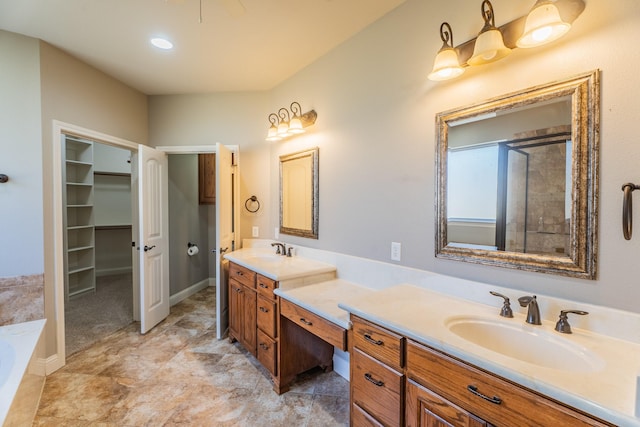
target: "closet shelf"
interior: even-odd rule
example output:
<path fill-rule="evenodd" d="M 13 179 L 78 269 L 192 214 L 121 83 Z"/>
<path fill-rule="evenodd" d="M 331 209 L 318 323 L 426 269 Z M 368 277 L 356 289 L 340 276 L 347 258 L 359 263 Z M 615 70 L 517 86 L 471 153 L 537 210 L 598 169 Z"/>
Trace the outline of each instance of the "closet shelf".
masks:
<path fill-rule="evenodd" d="M 90 229 L 95 227 L 91 224 L 92 225 L 79 225 L 69 226 L 68 225 L 67 230 L 71 230 Z"/>
<path fill-rule="evenodd" d="M 94 206 L 91 204 L 79 204 L 75 205 L 67 205 L 67 208 L 91 208 Z"/>
<path fill-rule="evenodd" d="M 102 230 L 108 230 L 127 229 L 131 229 L 133 225 L 129 224 L 123 224 L 119 225 L 96 225 L 95 228 L 97 231 Z"/>
<path fill-rule="evenodd" d="M 124 177 L 129 177 L 132 175 L 129 173 L 114 172 L 100 171 L 94 171 L 94 175 L 105 176 Z"/>
<path fill-rule="evenodd" d="M 92 249 L 95 247 L 93 246 L 80 246 L 76 247 L 70 247 L 68 248 L 68 252 L 75 252 Z"/>
<path fill-rule="evenodd" d="M 93 166 L 93 164 L 89 162 L 75 160 L 71 160 L 67 159 L 66 162 L 68 164 L 80 166 L 84 166 L 91 167 Z"/>
<path fill-rule="evenodd" d="M 69 186 L 73 186 L 88 187 L 92 187 L 93 185 L 92 183 L 74 182 L 70 182 L 68 180 L 66 184 Z"/>
<path fill-rule="evenodd" d="M 69 275 L 79 273 L 85 271 L 93 270 L 94 268 L 94 266 L 92 264 L 91 266 L 87 266 L 72 268 L 69 269 L 68 273 Z"/>

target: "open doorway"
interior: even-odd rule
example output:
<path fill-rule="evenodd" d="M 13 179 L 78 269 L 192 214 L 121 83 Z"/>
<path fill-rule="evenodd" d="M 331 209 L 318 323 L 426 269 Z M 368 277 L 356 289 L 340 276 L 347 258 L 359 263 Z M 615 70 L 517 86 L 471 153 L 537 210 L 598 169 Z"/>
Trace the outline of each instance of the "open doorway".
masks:
<path fill-rule="evenodd" d="M 131 248 L 132 230 L 131 150 L 65 134 L 65 162 L 63 187 L 66 207 L 65 218 L 65 248 L 66 252 L 65 275 L 65 349 L 67 355 L 71 355 L 89 346 L 133 322 L 133 264 Z"/>

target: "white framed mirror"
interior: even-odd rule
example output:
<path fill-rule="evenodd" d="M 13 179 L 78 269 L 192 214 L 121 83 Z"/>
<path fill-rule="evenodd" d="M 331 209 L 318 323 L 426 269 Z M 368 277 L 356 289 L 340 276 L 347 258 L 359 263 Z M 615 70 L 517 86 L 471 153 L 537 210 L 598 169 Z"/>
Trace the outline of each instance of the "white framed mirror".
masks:
<path fill-rule="evenodd" d="M 319 174 L 319 149 L 315 147 L 307 150 L 280 156 L 280 233 L 302 237 L 318 239 L 319 208 L 318 204 L 319 198 L 319 188 L 318 184 Z"/>
<path fill-rule="evenodd" d="M 599 117 L 599 70 L 565 80 L 531 88 L 476 104 L 436 114 L 437 140 L 436 167 L 436 257 L 475 263 L 591 279 L 596 277 L 597 251 Z"/>

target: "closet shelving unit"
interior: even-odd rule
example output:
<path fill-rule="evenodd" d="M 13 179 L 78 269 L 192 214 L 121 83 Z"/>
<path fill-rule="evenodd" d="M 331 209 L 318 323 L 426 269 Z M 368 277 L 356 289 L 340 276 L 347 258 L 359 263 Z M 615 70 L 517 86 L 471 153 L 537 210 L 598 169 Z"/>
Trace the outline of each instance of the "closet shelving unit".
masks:
<path fill-rule="evenodd" d="M 65 296 L 66 300 L 88 292 L 95 292 L 96 287 L 95 272 L 95 238 L 94 209 L 93 142 L 72 136 L 64 135 L 64 156 L 64 202 L 66 206 L 64 222 L 65 230 Z"/>

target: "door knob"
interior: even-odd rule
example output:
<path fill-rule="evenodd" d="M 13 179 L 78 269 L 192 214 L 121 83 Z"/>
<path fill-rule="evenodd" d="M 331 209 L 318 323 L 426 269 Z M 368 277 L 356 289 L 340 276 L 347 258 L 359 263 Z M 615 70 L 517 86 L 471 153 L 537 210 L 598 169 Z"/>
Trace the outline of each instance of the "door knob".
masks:
<path fill-rule="evenodd" d="M 143 249 L 146 252 L 151 250 L 157 246 L 155 245 L 149 246 L 145 245 Z"/>

